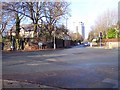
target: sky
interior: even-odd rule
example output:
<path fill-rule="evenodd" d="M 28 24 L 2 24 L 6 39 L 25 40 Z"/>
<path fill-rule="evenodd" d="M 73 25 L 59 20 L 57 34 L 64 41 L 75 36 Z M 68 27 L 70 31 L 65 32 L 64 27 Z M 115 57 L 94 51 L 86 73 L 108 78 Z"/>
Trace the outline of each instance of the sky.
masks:
<path fill-rule="evenodd" d="M 68 18 L 67 23 L 67 27 L 70 31 L 75 32 L 76 32 L 76 26 L 78 26 L 78 30 L 80 33 L 81 26 L 80 28 L 80 23 L 78 22 L 83 22 L 85 26 L 85 38 L 89 37 L 88 36 L 89 31 L 91 30 L 90 27 L 95 24 L 95 19 L 96 21 L 97 17 L 103 13 L 108 10 L 114 10 L 118 9 L 118 3 L 120 0 L 69 0 L 71 3 L 70 8 L 71 10 L 70 15 L 71 13 L 71 17 Z"/>

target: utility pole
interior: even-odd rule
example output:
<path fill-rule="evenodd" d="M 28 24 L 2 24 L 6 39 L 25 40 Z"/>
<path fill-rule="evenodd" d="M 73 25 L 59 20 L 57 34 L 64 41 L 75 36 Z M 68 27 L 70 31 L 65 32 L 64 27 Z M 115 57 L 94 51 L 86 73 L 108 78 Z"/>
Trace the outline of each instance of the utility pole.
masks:
<path fill-rule="evenodd" d="M 55 38 L 56 26 L 54 29 L 54 51 L 56 48 L 56 43 Z"/>

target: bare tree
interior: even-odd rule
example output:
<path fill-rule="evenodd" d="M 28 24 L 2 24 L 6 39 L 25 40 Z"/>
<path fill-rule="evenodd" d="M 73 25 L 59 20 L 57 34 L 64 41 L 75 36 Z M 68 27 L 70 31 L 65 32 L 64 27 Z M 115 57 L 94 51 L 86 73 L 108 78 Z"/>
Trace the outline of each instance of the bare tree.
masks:
<path fill-rule="evenodd" d="M 38 24 L 40 20 L 41 22 L 43 15 L 44 2 L 23 2 L 22 7 L 24 12 L 18 12 L 29 18 L 32 20 L 34 27 L 34 35 L 37 36 L 38 28 Z"/>
<path fill-rule="evenodd" d="M 41 17 L 41 7 L 42 7 L 41 3 L 37 2 L 8 2 L 10 3 L 4 2 L 6 5 L 6 7 L 2 7 L 8 11 L 11 11 L 15 13 L 16 18 L 17 22 L 15 23 L 19 25 L 21 20 L 22 20 L 23 16 L 25 16 L 29 18 L 33 21 L 34 27 L 34 32 L 36 33 L 37 32 L 37 28 L 38 22 Z M 18 31 L 19 33 L 19 29 L 18 27 Z"/>
<path fill-rule="evenodd" d="M 96 21 L 95 20 L 95 25 L 91 27 L 92 32 L 90 32 L 91 36 L 93 31 L 93 35 L 95 33 L 97 37 L 99 34 L 99 32 L 102 32 L 105 37 L 106 32 L 108 29 L 110 27 L 115 24 L 116 24 L 118 19 L 117 18 L 117 11 L 115 10 L 108 10 L 106 11 L 98 17 Z"/>
<path fill-rule="evenodd" d="M 117 11 L 111 11 L 109 10 L 105 12 L 101 15 L 100 15 L 96 21 L 96 28 L 99 30 L 104 31 L 109 27 L 112 25 L 116 24 L 117 22 Z"/>
<path fill-rule="evenodd" d="M 72 40 L 75 41 L 75 40 L 77 41 L 81 40 L 79 41 L 83 41 L 83 39 L 82 35 L 80 35 L 78 31 L 77 33 L 70 32 L 70 34 L 69 34 Z"/>
<path fill-rule="evenodd" d="M 62 17 L 66 15 L 67 15 L 68 11 L 67 13 L 67 9 L 69 5 L 67 2 L 47 2 L 43 1 L 41 2 L 23 2 L 7 3 L 7 10 L 15 12 L 16 17 L 18 16 L 17 21 L 18 19 L 19 24 L 20 22 L 20 17 L 19 15 L 22 15 L 27 17 L 31 19 L 33 23 L 34 27 L 34 33 L 36 37 L 38 30 L 39 22 L 44 23 L 46 24 L 47 22 L 46 30 L 47 29 L 48 29 L 50 33 L 50 37 L 52 32 L 51 30 L 52 30 L 55 28 L 53 27 L 56 22 Z"/>
<path fill-rule="evenodd" d="M 22 3 L 18 2 L 3 2 L 3 8 L 2 6 L 3 10 L 3 15 L 5 16 L 1 17 L 4 19 L 2 21 L 6 20 L 6 22 L 2 24 L 7 25 L 9 21 L 12 23 L 12 28 L 15 23 L 16 25 L 16 37 L 18 38 L 19 37 L 20 27 L 20 23 L 22 20 L 24 16 L 18 12 L 21 12 L 22 11 L 21 8 Z M 9 12 L 9 16 L 8 14 Z M 6 18 L 8 19 L 5 19 Z"/>
<path fill-rule="evenodd" d="M 69 12 L 69 5 L 71 5 L 67 2 L 61 1 L 59 2 L 45 2 L 45 5 L 44 12 L 46 23 L 49 25 L 45 28 L 49 31 L 49 35 L 51 38 L 52 32 L 54 29 L 53 25 L 54 26 L 56 26 L 57 21 L 58 21 L 62 18 L 70 14 L 69 13 L 68 10 Z"/>
<path fill-rule="evenodd" d="M 64 25 L 59 25 L 58 27 L 57 25 L 56 33 L 56 37 L 61 39 L 64 38 L 65 35 L 68 35 L 68 31 L 65 27 Z"/>
<path fill-rule="evenodd" d="M 94 31 L 90 31 L 88 36 L 88 40 L 91 41 L 94 39 Z"/>
<path fill-rule="evenodd" d="M 6 10 L 6 7 L 8 7 L 6 3 L 1 3 L 2 7 L 1 10 L 0 14 L 1 12 L 1 20 L 0 18 L 1 22 L 0 20 L 1 24 L 1 33 L 4 33 L 8 25 L 10 27 L 14 22 L 15 17 L 14 19 L 15 15 L 14 16 L 13 12 Z M 8 15 L 8 13 L 9 13 L 9 14 Z"/>

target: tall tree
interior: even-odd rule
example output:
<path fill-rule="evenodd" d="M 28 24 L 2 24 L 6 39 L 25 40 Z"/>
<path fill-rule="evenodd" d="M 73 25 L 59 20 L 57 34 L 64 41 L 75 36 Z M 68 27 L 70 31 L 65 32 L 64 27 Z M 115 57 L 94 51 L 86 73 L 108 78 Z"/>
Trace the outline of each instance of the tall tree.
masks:
<path fill-rule="evenodd" d="M 14 23 L 11 25 L 15 25 L 14 24 L 15 23 L 16 25 L 16 37 L 19 38 L 20 27 L 20 23 L 24 16 L 18 12 L 22 12 L 23 11 L 21 7 L 22 5 L 22 3 L 20 2 L 3 2 L 4 6 L 3 7 L 3 11 L 6 12 L 8 12 L 6 14 L 8 14 L 9 11 L 9 15 L 7 16 L 8 15 L 4 16 L 7 17 L 10 15 L 10 16 L 14 16 L 12 17 L 10 17 L 10 21 L 14 22 Z M 12 19 L 14 20 L 11 20 Z"/>
<path fill-rule="evenodd" d="M 19 49 L 20 44 L 19 46 L 20 36 L 19 34 L 20 30 L 20 24 L 23 19 L 24 15 L 23 15 L 20 13 L 18 12 L 23 12 L 21 5 L 22 7 L 22 3 L 20 2 L 3 2 L 4 6 L 3 7 L 3 11 L 6 12 L 9 12 L 9 14 L 8 16 L 8 13 L 6 13 L 6 16 L 4 17 L 7 17 L 7 19 L 10 14 L 10 20 L 12 23 L 12 27 L 10 31 L 10 36 L 11 46 L 12 44 L 15 50 L 15 47 Z M 14 27 L 15 31 L 16 35 L 15 38 L 13 38 L 12 33 L 12 29 L 14 26 L 15 28 Z M 15 39 L 16 37 L 16 41 Z M 12 16 L 14 17 L 11 17 Z M 7 23 L 6 24 L 7 26 Z"/>
<path fill-rule="evenodd" d="M 54 29 L 53 25 L 54 26 L 56 26 L 57 21 L 58 21 L 62 18 L 70 14 L 68 13 L 69 9 L 69 5 L 71 5 L 69 3 L 64 1 L 59 1 L 61 2 L 45 2 L 45 5 L 44 12 L 46 23 L 49 25 L 45 28 L 48 29 L 50 38 L 51 38 L 52 34 L 52 32 Z"/>
<path fill-rule="evenodd" d="M 108 10 L 106 11 L 99 16 L 98 17 L 95 22 L 95 24 L 96 25 L 92 26 L 91 30 L 92 30 L 94 34 L 95 32 L 98 37 L 100 31 L 101 33 L 102 31 L 104 38 L 105 38 L 107 31 L 109 28 L 110 27 L 115 24 L 117 23 L 117 15 L 118 17 L 117 12 L 116 10 Z M 90 33 L 91 35 L 91 32 Z"/>
<path fill-rule="evenodd" d="M 17 16 L 22 15 L 23 15 L 31 19 L 33 23 L 34 27 L 34 33 L 36 37 L 38 30 L 39 22 L 44 23 L 46 24 L 46 22 L 48 26 L 46 26 L 46 30 L 47 28 L 50 32 L 50 37 L 52 32 L 50 31 L 54 29 L 53 25 L 54 27 L 54 25 L 57 21 L 58 19 L 59 21 L 60 17 L 65 16 L 68 12 L 67 13 L 67 9 L 69 5 L 69 4 L 66 3 L 68 2 L 45 2 L 44 0 L 41 2 L 16 2 L 12 5 L 13 4 L 8 4 L 10 5 L 8 9 L 6 10 L 10 10 L 15 12 L 19 15 Z M 19 5 L 15 7 L 15 8 L 19 6 L 20 7 L 22 8 L 18 9 L 20 8 L 14 9 L 13 7 L 14 5 L 18 5 L 17 4 Z M 17 20 L 19 19 L 21 18 L 17 18 Z"/>
<path fill-rule="evenodd" d="M 42 13 L 43 15 L 44 2 L 23 2 L 22 7 L 24 11 L 25 12 L 18 12 L 20 13 L 31 19 L 33 23 L 34 27 L 34 35 L 37 36 L 38 29 L 38 25 L 39 21 L 41 21 L 43 16 Z"/>
<path fill-rule="evenodd" d="M 3 34 L 7 28 L 8 27 L 12 27 L 12 26 L 15 22 L 14 18 L 15 20 L 14 16 L 15 17 L 14 13 L 8 10 L 7 11 L 8 5 L 5 3 L 1 3 L 2 7 L 1 5 L 1 10 L 0 15 L 1 13 L 1 20 L 0 18 L 1 22 L 0 20 L 1 25 L 0 23 L 1 34 Z M 8 13 L 9 13 L 9 14 L 8 15 Z"/>

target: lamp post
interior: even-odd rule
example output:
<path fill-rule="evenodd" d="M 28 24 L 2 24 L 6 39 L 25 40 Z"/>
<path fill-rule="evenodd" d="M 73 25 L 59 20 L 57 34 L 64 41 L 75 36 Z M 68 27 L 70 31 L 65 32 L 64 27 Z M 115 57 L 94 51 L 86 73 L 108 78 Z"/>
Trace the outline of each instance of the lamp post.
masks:
<path fill-rule="evenodd" d="M 56 49 L 56 45 L 55 36 L 56 26 L 54 29 L 54 51 Z"/>

